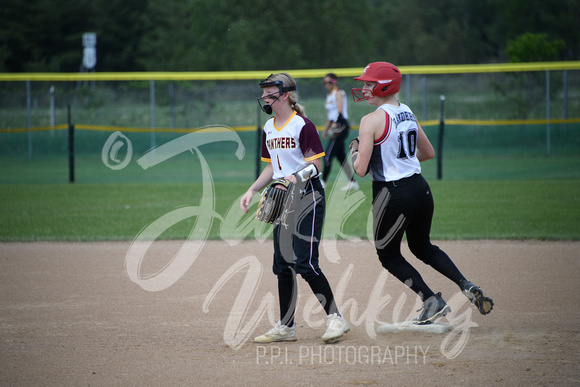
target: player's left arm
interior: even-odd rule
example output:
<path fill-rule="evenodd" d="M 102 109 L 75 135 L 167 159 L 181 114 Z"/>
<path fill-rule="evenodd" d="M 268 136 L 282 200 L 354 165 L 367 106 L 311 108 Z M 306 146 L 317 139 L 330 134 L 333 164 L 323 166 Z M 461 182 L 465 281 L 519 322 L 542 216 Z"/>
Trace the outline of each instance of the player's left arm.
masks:
<path fill-rule="evenodd" d="M 299 138 L 300 148 L 305 161 L 308 163 L 314 163 L 319 172 L 321 169 L 321 160 L 325 155 L 324 149 L 321 142 L 320 137 L 315 126 L 311 122 L 307 122 L 300 132 Z"/>
<path fill-rule="evenodd" d="M 417 148 L 417 153 L 416 155 L 419 161 L 422 162 L 433 158 L 435 155 L 434 149 L 425 133 L 419 123 L 417 122 L 418 131 Z"/>
<path fill-rule="evenodd" d="M 351 148 L 351 156 L 353 156 L 353 169 L 359 176 L 364 177 L 368 172 L 369 164 L 373 149 L 375 137 L 375 132 L 384 125 L 384 113 L 376 114 L 375 112 L 365 115 L 361 120 L 359 128 L 358 149 L 356 157 L 354 156 Z"/>
<path fill-rule="evenodd" d="M 323 154 L 316 158 L 308 158 L 308 162 L 310 165 L 310 163 L 315 165 L 317 169 L 317 171 L 322 171 L 321 167 L 322 165 L 321 160 L 324 155 L 325 154 Z M 285 177 L 286 179 L 291 181 L 293 184 L 297 184 L 296 173 L 293 174 Z"/>
<path fill-rule="evenodd" d="M 321 162 L 322 156 L 321 157 L 316 159 L 310 161 L 316 166 L 316 167 L 318 171 L 320 171 L 322 170 L 321 166 Z"/>

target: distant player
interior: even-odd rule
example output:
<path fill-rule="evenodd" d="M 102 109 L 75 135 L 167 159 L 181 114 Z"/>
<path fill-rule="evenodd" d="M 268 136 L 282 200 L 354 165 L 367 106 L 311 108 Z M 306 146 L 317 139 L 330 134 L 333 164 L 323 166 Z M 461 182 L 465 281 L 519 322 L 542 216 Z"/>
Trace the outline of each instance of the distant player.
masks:
<path fill-rule="evenodd" d="M 255 338 L 255 342 L 297 341 L 294 317 L 297 297 L 297 286 L 296 279 L 297 273 L 307 282 L 327 313 L 326 330 L 322 338 L 325 342 L 335 341 L 350 329 L 348 324 L 338 311 L 329 282 L 319 267 L 319 248 L 325 213 L 325 193 L 317 174 L 307 181 L 304 189 L 296 199 L 296 211 L 286 218 L 285 224 L 274 224 L 273 235 L 274 250 L 273 261 L 273 272 L 277 276 L 280 311 L 280 319 L 273 329 L 261 336 Z M 295 174 L 305 168 L 309 163 L 313 163 L 319 172 L 324 151 L 316 127 L 304 115 L 303 107 L 297 103 L 296 81 L 285 72 L 271 75 L 259 84 L 263 91 L 262 96 L 258 100 L 263 111 L 268 114 L 274 113 L 274 117 L 268 120 L 264 126 L 261 157 L 267 164 L 262 173 L 243 196 L 240 202 L 241 209 L 246 212 L 254 195 L 271 183 L 273 179 L 286 178 L 296 184 Z"/>
<path fill-rule="evenodd" d="M 363 82 L 363 88 L 351 89 L 355 102 L 364 100 L 377 107 L 375 111 L 363 117 L 360 123 L 359 136 L 351 142 L 350 146 L 354 170 L 361 177 L 370 172 L 373 182 L 373 207 L 375 247 L 382 266 L 416 293 L 424 303 L 420 315 L 412 321 L 416 324 L 429 324 L 451 311 L 439 292 L 435 294 L 426 284 L 417 270 L 402 256 L 400 247 L 403 236 L 406 232 L 409 248 L 415 256 L 457 284 L 463 292 L 476 306 L 482 315 L 488 314 L 495 304 L 479 288 L 464 277 L 446 253 L 430 242 L 430 234 L 434 205 L 431 189 L 421 174 L 420 162 L 434 157 L 434 150 L 416 118 L 408 106 L 399 102 L 397 98 L 402 76 L 397 66 L 384 62 L 375 62 L 368 65 L 361 76 L 353 79 Z"/>
<path fill-rule="evenodd" d="M 345 150 L 346 146 L 345 142 L 349 135 L 350 129 L 350 125 L 348 118 L 347 98 L 344 90 L 340 89 L 338 83 L 338 77 L 333 73 L 327 73 L 323 80 L 327 93 L 325 103 L 325 107 L 327 114 L 327 121 L 322 136 L 324 140 L 329 139 L 324 160 L 324 167 L 322 181 L 324 185 L 330 174 L 333 159 L 336 158 L 350 181 L 341 190 L 355 190 L 359 189 L 358 183 L 355 181 L 354 174 L 349 164 L 345 162 L 346 158 L 346 154 Z"/>

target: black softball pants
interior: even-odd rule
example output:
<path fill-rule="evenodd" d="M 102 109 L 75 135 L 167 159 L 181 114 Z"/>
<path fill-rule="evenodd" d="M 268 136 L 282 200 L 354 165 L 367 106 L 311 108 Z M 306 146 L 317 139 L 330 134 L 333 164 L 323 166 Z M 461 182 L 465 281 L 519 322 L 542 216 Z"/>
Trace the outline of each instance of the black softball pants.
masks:
<path fill-rule="evenodd" d="M 392 182 L 373 182 L 373 219 L 375 246 L 380 261 L 384 268 L 419 295 L 423 301 L 435 294 L 424 281 L 419 273 L 403 256 L 400 248 L 403 236 L 406 232 L 409 249 L 416 257 L 454 282 L 458 285 L 461 280 L 465 279 L 446 253 L 430 242 L 430 233 L 434 208 L 434 203 L 431 188 L 420 173 L 413 176 Z"/>

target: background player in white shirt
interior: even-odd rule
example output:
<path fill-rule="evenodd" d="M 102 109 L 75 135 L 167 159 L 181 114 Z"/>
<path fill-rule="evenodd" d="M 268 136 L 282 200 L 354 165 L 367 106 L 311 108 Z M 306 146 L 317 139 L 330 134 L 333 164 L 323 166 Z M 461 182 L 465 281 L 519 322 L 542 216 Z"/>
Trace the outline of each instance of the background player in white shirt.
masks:
<path fill-rule="evenodd" d="M 298 273 L 307 282 L 323 307 L 327 315 L 326 330 L 322 338 L 326 342 L 334 342 L 351 328 L 338 311 L 330 285 L 319 266 L 319 248 L 325 213 L 325 196 L 323 187 L 318 176 L 313 176 L 295 198 L 295 211 L 287 217 L 284 224 L 278 223 L 274 225 L 273 234 L 274 251 L 273 258 L 273 272 L 277 276 L 280 311 L 280 319 L 274 328 L 263 335 L 255 338 L 255 342 L 293 341 L 297 340 L 294 318 L 297 296 L 297 288 L 296 277 Z M 261 159 L 268 163 L 259 177 L 251 186 L 241 199 L 240 206 L 243 211 L 248 212 L 248 207 L 254 195 L 269 185 L 273 179 L 286 178 L 297 184 L 295 174 L 312 162 L 320 170 L 324 151 L 315 125 L 305 117 L 303 107 L 297 103 L 296 82 L 289 74 L 279 73 L 271 75 L 259 84 L 263 91 L 262 96 L 258 100 L 263 111 L 268 114 L 275 114 L 265 124 L 263 132 Z"/>
<path fill-rule="evenodd" d="M 351 189 L 355 190 L 359 188 L 358 184 L 355 180 L 354 174 L 349 163 L 345 163 L 346 158 L 345 143 L 349 135 L 350 129 L 350 124 L 348 120 L 348 110 L 346 93 L 338 85 L 338 77 L 333 73 L 327 73 L 323 80 L 327 95 L 325 102 L 325 107 L 327 114 L 327 119 L 322 136 L 324 140 L 329 139 L 324 158 L 324 166 L 322 180 L 323 186 L 327 180 L 331 170 L 333 158 L 336 158 L 347 176 L 350 182 L 341 189 L 345 190 Z M 334 126 L 342 126 L 346 129 L 334 136 L 331 129 Z"/>
<path fill-rule="evenodd" d="M 397 66 L 384 62 L 369 63 L 362 75 L 353 79 L 364 82 L 363 88 L 351 89 L 355 102 L 363 100 L 377 107 L 375 111 L 363 117 L 360 124 L 359 137 L 350 143 L 354 171 L 361 177 L 370 172 L 373 182 L 373 208 L 375 245 L 379 259 L 385 269 L 416 292 L 424 303 L 421 314 L 413 321 L 417 324 L 430 324 L 451 310 L 439 293 L 435 294 L 424 281 L 419 273 L 401 254 L 400 247 L 403 236 L 406 232 L 409 248 L 415 256 L 457 284 L 465 295 L 473 302 L 482 314 L 488 314 L 493 307 L 493 301 L 476 286 L 465 278 L 446 253 L 430 242 L 430 234 L 434 205 L 431 189 L 421 174 L 420 162 L 434 157 L 434 151 L 427 137 L 409 107 L 399 102 L 397 98 L 402 76 Z"/>

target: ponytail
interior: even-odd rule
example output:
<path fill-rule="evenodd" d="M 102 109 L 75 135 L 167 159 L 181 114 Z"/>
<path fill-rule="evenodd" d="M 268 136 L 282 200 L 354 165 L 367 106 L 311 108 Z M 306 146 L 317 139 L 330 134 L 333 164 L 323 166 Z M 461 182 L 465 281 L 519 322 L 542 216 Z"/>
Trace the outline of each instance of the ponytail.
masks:
<path fill-rule="evenodd" d="M 306 116 L 305 112 L 305 108 L 301 105 L 299 103 L 295 102 L 296 103 L 292 103 L 292 107 L 294 111 L 295 111 L 299 114 L 303 116 Z"/>

